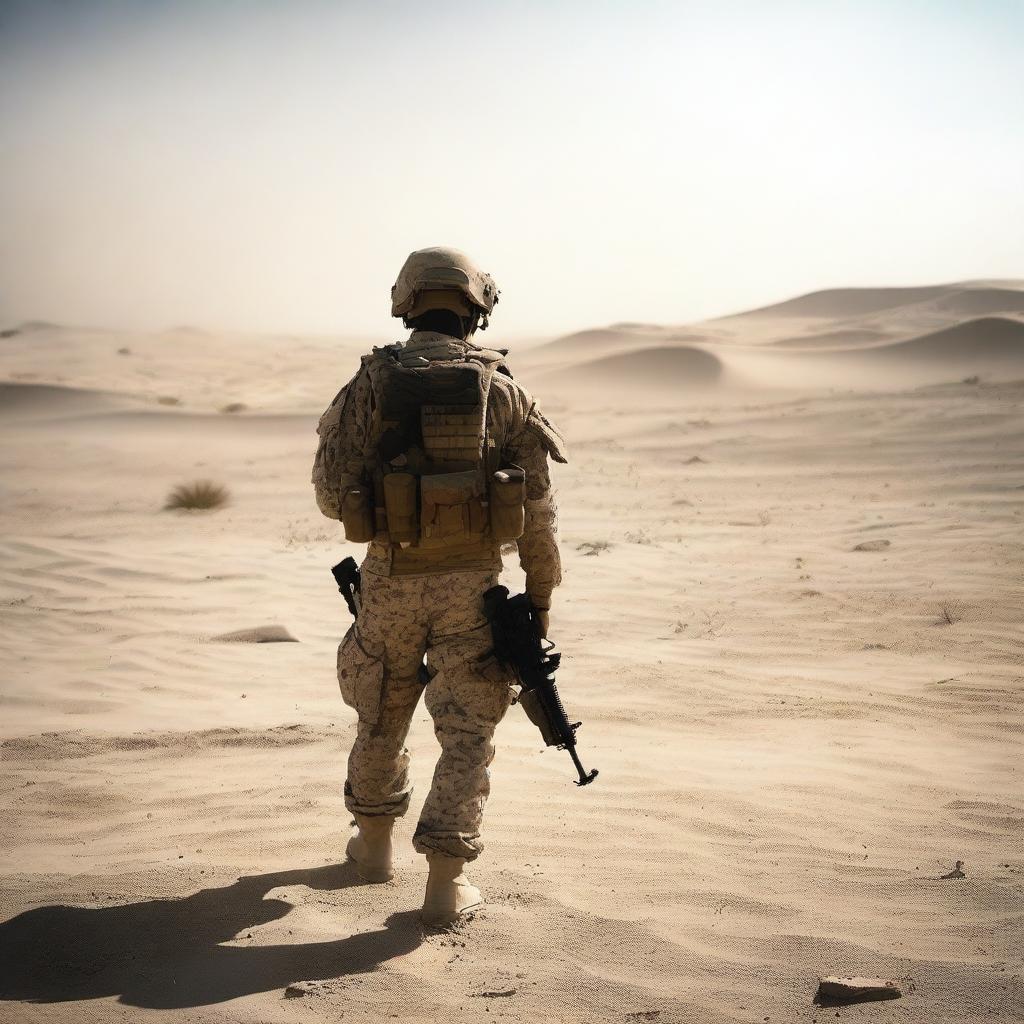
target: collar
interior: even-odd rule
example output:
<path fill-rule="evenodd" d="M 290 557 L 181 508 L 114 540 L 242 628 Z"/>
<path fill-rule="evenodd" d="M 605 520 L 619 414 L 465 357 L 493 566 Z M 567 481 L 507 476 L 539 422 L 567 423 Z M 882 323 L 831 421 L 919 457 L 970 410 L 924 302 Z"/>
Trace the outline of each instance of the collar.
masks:
<path fill-rule="evenodd" d="M 421 330 L 414 330 L 406 343 L 406 347 L 431 347 L 449 345 L 456 345 L 467 348 L 473 346 L 466 340 L 438 332 Z"/>

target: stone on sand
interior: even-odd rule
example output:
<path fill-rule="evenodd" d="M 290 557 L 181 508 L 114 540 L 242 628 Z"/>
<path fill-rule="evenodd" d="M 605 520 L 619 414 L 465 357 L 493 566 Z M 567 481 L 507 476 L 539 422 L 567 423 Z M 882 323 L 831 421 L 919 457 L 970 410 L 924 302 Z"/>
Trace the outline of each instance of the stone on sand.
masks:
<path fill-rule="evenodd" d="M 300 642 L 282 625 L 265 625 L 235 631 L 222 634 L 212 637 L 212 640 L 220 642 L 263 643 Z"/>
<path fill-rule="evenodd" d="M 899 998 L 903 992 L 897 982 L 880 978 L 827 976 L 820 979 L 814 1002 L 829 1004 L 848 1003 Z"/>

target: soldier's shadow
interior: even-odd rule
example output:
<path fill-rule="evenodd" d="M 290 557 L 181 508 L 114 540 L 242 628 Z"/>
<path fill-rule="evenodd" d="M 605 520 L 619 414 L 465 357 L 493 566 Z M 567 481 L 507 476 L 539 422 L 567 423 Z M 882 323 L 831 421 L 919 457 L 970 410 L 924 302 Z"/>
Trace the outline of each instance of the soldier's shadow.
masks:
<path fill-rule="evenodd" d="M 54 1002 L 118 996 L 121 1003 L 146 1008 L 185 1008 L 216 1003 L 253 993 L 282 989 L 296 981 L 329 979 L 371 971 L 385 961 L 414 950 L 423 939 L 416 911 L 391 914 L 382 929 L 323 942 L 276 945 L 231 946 L 221 945 L 245 930 L 283 917 L 294 907 L 283 900 L 263 898 L 273 887 L 303 884 L 317 890 L 334 890 L 361 884 L 349 864 L 314 869 L 279 872 L 243 878 L 233 885 L 202 890 L 183 898 L 97 908 L 50 906 L 32 909 L 0 924 L 0 999 Z"/>

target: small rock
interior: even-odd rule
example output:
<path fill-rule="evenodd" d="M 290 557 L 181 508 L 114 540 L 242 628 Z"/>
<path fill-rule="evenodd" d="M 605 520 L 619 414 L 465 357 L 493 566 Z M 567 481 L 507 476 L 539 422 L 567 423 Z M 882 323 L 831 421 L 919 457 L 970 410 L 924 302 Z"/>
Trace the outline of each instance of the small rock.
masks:
<path fill-rule="evenodd" d="M 954 869 L 946 874 L 939 877 L 943 880 L 952 879 L 960 879 L 966 877 L 962 869 L 965 863 L 957 859 Z"/>
<path fill-rule="evenodd" d="M 219 412 L 223 414 L 234 414 L 246 411 L 248 407 L 244 403 L 238 402 L 232 402 L 220 407 Z"/>
<path fill-rule="evenodd" d="M 878 978 L 828 976 L 820 979 L 814 1002 L 823 1005 L 834 1005 L 899 998 L 903 995 L 902 990 L 897 982 Z"/>
<path fill-rule="evenodd" d="M 891 546 L 891 541 L 884 539 L 876 540 L 866 541 L 856 545 L 852 550 L 857 551 L 871 552 L 885 550 Z"/>
<path fill-rule="evenodd" d="M 286 628 L 280 625 L 265 625 L 231 632 L 218 635 L 211 638 L 214 642 L 266 643 L 299 642 Z"/>

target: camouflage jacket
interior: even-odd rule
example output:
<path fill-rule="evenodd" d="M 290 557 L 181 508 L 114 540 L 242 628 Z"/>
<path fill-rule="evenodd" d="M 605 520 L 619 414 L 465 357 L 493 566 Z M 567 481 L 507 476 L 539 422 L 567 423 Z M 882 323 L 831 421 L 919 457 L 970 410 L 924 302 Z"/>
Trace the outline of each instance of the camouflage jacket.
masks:
<path fill-rule="evenodd" d="M 564 443 L 557 429 L 549 422 L 527 391 L 503 369 L 493 373 L 487 405 L 488 434 L 499 441 L 503 460 L 525 469 L 527 488 L 525 531 L 516 542 L 520 563 L 527 577 L 527 589 L 540 608 L 549 606 L 552 589 L 561 582 L 561 567 L 557 539 L 557 511 L 550 479 L 547 455 L 558 462 L 567 462 Z M 340 498 L 347 488 L 365 482 L 366 465 L 373 458 L 372 415 L 372 388 L 367 366 L 374 356 L 366 356 L 353 378 L 344 386 L 321 417 L 318 427 L 319 442 L 312 473 L 318 507 L 326 517 L 341 519 Z M 472 343 L 432 332 L 414 331 L 400 351 L 433 360 L 460 358 L 478 348 Z M 364 568 L 381 575 L 391 575 L 392 547 L 383 533 L 370 543 Z M 496 547 L 479 568 L 501 569 L 501 555 Z"/>

